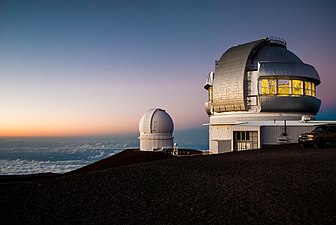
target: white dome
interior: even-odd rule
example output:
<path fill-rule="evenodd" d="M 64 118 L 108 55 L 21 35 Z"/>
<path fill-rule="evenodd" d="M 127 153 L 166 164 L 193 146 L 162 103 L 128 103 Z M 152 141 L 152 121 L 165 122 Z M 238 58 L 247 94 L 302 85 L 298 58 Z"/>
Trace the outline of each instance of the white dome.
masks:
<path fill-rule="evenodd" d="M 162 109 L 158 108 L 154 108 L 149 110 L 141 117 L 139 124 L 139 129 L 140 133 L 172 133 L 174 128 L 173 120 L 172 119 L 169 114 Z"/>

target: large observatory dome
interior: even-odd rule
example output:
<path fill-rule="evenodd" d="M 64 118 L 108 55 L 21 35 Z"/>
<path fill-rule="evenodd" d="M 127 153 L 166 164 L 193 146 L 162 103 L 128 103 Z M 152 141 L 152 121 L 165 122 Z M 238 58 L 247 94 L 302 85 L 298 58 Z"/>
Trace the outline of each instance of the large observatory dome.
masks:
<path fill-rule="evenodd" d="M 141 118 L 139 124 L 140 138 L 139 136 L 140 142 L 140 150 L 151 151 L 157 150 L 172 149 L 173 145 L 173 139 L 172 135 L 174 128 L 173 120 L 170 116 L 165 110 L 158 108 L 154 108 L 147 111 Z"/>
<path fill-rule="evenodd" d="M 227 50 L 216 63 L 215 68 L 215 73 L 210 73 L 205 87 L 209 92 L 209 100 L 205 105 L 207 114 L 240 112 L 253 113 L 269 112 L 284 113 L 299 113 L 308 114 L 314 117 L 319 110 L 321 102 L 316 96 L 316 86 L 320 84 L 320 79 L 318 74 L 313 66 L 303 63 L 301 59 L 293 53 L 287 49 L 287 45 L 284 39 L 270 37 L 247 43 L 235 46 Z"/>
<path fill-rule="evenodd" d="M 208 99 L 205 103 L 205 109 L 209 117 L 209 151 L 215 153 L 256 149 L 266 145 L 297 143 L 300 133 L 310 132 L 314 125 L 314 121 L 321 104 L 321 100 L 317 98 L 316 88 L 320 83 L 320 78 L 314 67 L 305 63 L 296 55 L 288 49 L 286 41 L 280 38 L 268 37 L 262 39 L 234 46 L 223 53 L 219 60 L 215 62 L 215 70 L 209 73 L 204 87 L 208 92 Z"/>

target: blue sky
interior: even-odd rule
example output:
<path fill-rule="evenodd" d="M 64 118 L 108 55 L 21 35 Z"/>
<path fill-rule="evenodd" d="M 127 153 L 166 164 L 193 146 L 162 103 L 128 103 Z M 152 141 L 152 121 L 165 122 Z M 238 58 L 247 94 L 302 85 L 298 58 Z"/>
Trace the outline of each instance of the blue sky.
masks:
<path fill-rule="evenodd" d="M 233 45 L 251 41 L 268 36 L 278 36 L 286 39 L 289 49 L 297 55 L 306 63 L 313 65 L 319 73 L 322 83 L 317 89 L 317 96 L 323 100 L 319 119 L 336 119 L 336 84 L 333 66 L 336 56 L 336 2 L 331 0 L 321 1 L 221 1 L 101 1 L 29 1 L 10 1 L 0 0 L 0 100 L 2 107 L 0 114 L 0 134 L 58 134 L 110 133 L 136 131 L 140 117 L 151 107 L 161 107 L 167 110 L 173 118 L 177 129 L 181 129 L 200 126 L 208 120 L 202 104 L 207 98 L 207 94 L 203 87 L 208 71 L 214 70 L 214 61 L 220 58 L 221 54 Z"/>

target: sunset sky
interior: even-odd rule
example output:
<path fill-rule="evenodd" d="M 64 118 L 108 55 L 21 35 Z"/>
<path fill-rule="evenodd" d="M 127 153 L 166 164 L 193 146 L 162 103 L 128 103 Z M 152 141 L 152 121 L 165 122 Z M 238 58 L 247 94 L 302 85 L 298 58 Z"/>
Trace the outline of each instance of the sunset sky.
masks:
<path fill-rule="evenodd" d="M 174 120 L 176 130 L 201 126 L 209 120 L 202 105 L 207 99 L 207 93 L 203 88 L 208 72 L 214 69 L 214 63 L 226 50 L 234 45 L 251 41 L 270 36 L 282 37 L 287 41 L 288 49 L 293 52 L 305 62 L 314 66 L 319 73 L 322 83 L 317 88 L 317 97 L 323 101 L 318 119 L 336 119 L 336 77 L 335 73 L 336 45 L 336 0 L 289 0 L 285 1 L 259 0 L 252 1 L 222 0 L 191 0 L 141 1 L 117 0 L 65 1 L 43 0 L 38 1 L 24 0 L 0 0 L 0 136 L 91 135 L 137 132 L 140 117 L 150 108 L 159 107 L 167 110 Z"/>

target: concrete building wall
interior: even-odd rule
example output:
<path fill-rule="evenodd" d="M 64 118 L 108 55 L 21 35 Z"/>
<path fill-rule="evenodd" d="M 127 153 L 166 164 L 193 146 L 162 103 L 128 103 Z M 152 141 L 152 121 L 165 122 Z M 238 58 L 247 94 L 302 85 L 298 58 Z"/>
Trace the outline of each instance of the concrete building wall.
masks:
<path fill-rule="evenodd" d="M 232 142 L 233 133 L 230 125 L 212 125 L 210 126 L 209 127 L 209 138 L 210 136 L 209 145 L 209 151 L 212 153 L 220 153 L 229 152 L 233 149 Z"/>
<path fill-rule="evenodd" d="M 164 133 L 162 134 L 140 134 L 139 140 L 140 139 L 141 140 L 140 143 L 140 149 L 144 151 L 151 151 L 168 149 L 172 149 L 173 143 L 173 139 L 172 134 L 168 133 Z"/>
<path fill-rule="evenodd" d="M 291 126 L 287 125 L 285 130 L 284 125 L 270 126 L 255 126 L 239 124 L 237 125 L 229 125 L 220 124 L 216 125 L 209 125 L 209 138 L 210 136 L 209 145 L 209 151 L 214 154 L 229 152 L 236 150 L 239 150 L 237 144 L 239 143 L 240 148 L 246 144 L 246 149 L 252 149 L 260 148 L 264 145 L 272 145 L 292 143 L 297 143 L 300 134 L 310 132 L 314 129 L 314 124 L 309 125 L 305 124 L 300 126 L 300 125 Z M 235 135 L 236 132 L 250 132 L 249 140 L 243 141 L 239 141 Z M 283 134 L 286 132 L 286 135 Z"/>
<path fill-rule="evenodd" d="M 258 136 L 258 140 L 257 145 L 253 145 L 256 147 L 254 148 L 260 148 L 260 127 L 256 126 L 251 126 L 231 125 L 211 125 L 209 128 L 209 138 L 210 136 L 209 145 L 209 150 L 210 152 L 215 154 L 220 153 L 230 152 L 234 150 L 235 148 L 235 141 L 234 132 L 239 131 L 256 131 Z"/>

